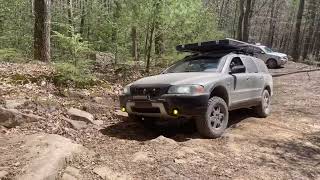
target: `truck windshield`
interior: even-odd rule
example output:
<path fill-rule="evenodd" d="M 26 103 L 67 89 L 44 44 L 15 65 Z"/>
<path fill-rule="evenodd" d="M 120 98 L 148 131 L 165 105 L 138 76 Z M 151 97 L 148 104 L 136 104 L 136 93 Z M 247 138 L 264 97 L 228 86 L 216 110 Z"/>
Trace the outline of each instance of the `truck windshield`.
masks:
<path fill-rule="evenodd" d="M 184 61 L 181 61 L 177 63 L 171 67 L 167 70 L 167 73 L 172 73 L 191 72 L 216 72 L 218 68 L 220 63 L 221 57 L 201 57 L 197 58 Z"/>

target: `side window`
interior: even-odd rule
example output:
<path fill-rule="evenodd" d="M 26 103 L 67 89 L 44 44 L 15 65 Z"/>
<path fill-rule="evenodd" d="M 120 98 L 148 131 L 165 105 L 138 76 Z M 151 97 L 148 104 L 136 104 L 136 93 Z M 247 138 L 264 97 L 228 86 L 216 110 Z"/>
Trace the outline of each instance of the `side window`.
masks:
<path fill-rule="evenodd" d="M 243 62 L 240 57 L 235 57 L 231 60 L 229 68 L 231 70 L 232 67 L 237 66 L 244 65 Z"/>
<path fill-rule="evenodd" d="M 248 74 L 249 73 L 258 73 L 258 69 L 256 65 L 257 64 L 255 64 L 253 59 L 249 57 L 245 57 L 244 62 L 245 65 L 247 69 Z"/>
<path fill-rule="evenodd" d="M 268 69 L 263 61 L 259 59 L 257 59 L 254 61 L 258 68 L 260 72 L 268 73 L 269 72 Z"/>
<path fill-rule="evenodd" d="M 254 47 L 254 50 L 253 50 L 255 54 L 261 54 L 262 52 L 262 50 L 260 48 Z"/>

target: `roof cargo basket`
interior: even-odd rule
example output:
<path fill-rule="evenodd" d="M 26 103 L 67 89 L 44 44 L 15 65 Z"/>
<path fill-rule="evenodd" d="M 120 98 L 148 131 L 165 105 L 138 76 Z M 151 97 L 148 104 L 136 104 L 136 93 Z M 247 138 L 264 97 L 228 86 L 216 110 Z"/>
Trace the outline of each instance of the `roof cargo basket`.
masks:
<path fill-rule="evenodd" d="M 178 45 L 176 48 L 177 51 L 182 52 L 201 53 L 223 53 L 240 52 L 245 53 L 245 50 L 248 45 L 232 39 L 223 39 L 225 40 L 220 40 L 203 42 L 188 44 L 182 45 Z"/>

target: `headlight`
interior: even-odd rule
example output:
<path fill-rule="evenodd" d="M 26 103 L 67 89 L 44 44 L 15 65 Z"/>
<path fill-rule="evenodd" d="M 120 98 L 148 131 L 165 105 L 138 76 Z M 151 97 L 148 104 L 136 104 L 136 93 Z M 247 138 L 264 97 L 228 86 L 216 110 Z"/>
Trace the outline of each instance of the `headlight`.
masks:
<path fill-rule="evenodd" d="M 130 95 L 130 86 L 125 86 L 123 89 L 122 93 L 126 95 Z"/>
<path fill-rule="evenodd" d="M 180 85 L 176 86 L 171 86 L 168 91 L 169 94 L 200 94 L 205 92 L 204 87 L 200 85 Z"/>

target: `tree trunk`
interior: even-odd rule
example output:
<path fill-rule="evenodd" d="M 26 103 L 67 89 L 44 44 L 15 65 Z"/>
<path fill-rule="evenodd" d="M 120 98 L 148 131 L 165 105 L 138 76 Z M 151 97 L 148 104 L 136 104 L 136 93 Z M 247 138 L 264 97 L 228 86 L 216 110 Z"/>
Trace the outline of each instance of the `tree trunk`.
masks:
<path fill-rule="evenodd" d="M 222 3 L 220 9 L 218 20 L 218 29 L 221 29 L 222 27 L 222 23 L 223 19 L 222 16 L 224 15 L 222 15 L 224 11 L 224 6 L 225 2 L 226 1 L 222 0 Z"/>
<path fill-rule="evenodd" d="M 315 36 L 315 42 L 313 50 L 313 54 L 319 62 L 320 58 L 320 55 L 319 57 L 320 53 L 320 21 L 318 21 L 317 27 L 315 33 L 314 38 Z"/>
<path fill-rule="evenodd" d="M 247 0 L 246 6 L 246 10 L 244 15 L 243 26 L 243 41 L 247 42 L 249 41 L 250 25 L 250 14 L 252 10 L 251 8 L 252 2 L 252 0 Z"/>
<path fill-rule="evenodd" d="M 305 40 L 302 56 L 303 58 L 303 60 L 307 58 L 308 53 L 310 52 L 310 48 L 312 48 L 311 43 L 312 41 L 312 37 L 314 32 L 316 16 L 316 4 L 317 4 L 316 0 L 313 0 L 309 2 L 309 7 L 310 13 L 307 19 L 307 22 L 310 22 L 308 29 L 308 33 Z"/>
<path fill-rule="evenodd" d="M 236 27 L 236 22 L 238 10 L 239 5 L 238 4 L 237 2 L 236 5 L 234 13 L 234 17 L 232 27 L 233 38 L 236 38 L 236 32 L 237 34 Z"/>
<path fill-rule="evenodd" d="M 73 4 L 72 0 L 67 0 L 68 6 L 68 20 L 70 28 L 74 28 L 73 19 L 74 21 L 73 14 Z M 71 31 L 69 34 L 71 35 Z"/>
<path fill-rule="evenodd" d="M 300 36 L 300 32 L 301 24 L 304 8 L 304 6 L 305 0 L 300 0 L 298 12 L 296 22 L 294 36 L 293 35 L 294 39 L 293 43 L 292 54 L 291 52 L 294 61 L 299 61 L 300 51 L 299 46 Z"/>
<path fill-rule="evenodd" d="M 121 13 L 120 15 L 121 11 L 121 3 L 117 0 L 115 2 L 115 7 L 116 5 L 113 15 L 113 21 L 116 22 L 117 22 L 120 17 Z M 116 43 L 117 39 L 118 29 L 117 27 L 113 27 L 112 30 L 112 42 L 115 43 Z"/>
<path fill-rule="evenodd" d="M 243 40 L 243 28 L 244 12 L 244 4 L 245 0 L 240 0 L 239 2 L 239 6 L 240 12 L 238 24 L 238 32 L 237 39 L 241 41 Z"/>
<path fill-rule="evenodd" d="M 274 31 L 275 29 L 275 4 L 276 0 L 272 0 L 271 6 L 270 17 L 269 27 L 268 40 L 268 46 L 271 47 L 273 46 Z"/>
<path fill-rule="evenodd" d="M 149 43 L 147 55 L 147 61 L 146 68 L 146 72 L 149 73 L 150 68 L 151 52 L 152 48 L 153 36 L 155 28 L 155 24 L 153 21 L 149 37 Z"/>
<path fill-rule="evenodd" d="M 137 32 L 137 28 L 134 24 L 131 28 L 131 32 L 132 44 L 132 56 L 134 60 L 134 61 L 138 61 L 138 43 Z"/>
<path fill-rule="evenodd" d="M 83 3 L 82 8 L 81 6 L 82 10 L 81 13 L 80 28 L 80 33 L 83 38 L 84 36 L 84 32 L 86 16 L 87 0 L 85 0 Z"/>
<path fill-rule="evenodd" d="M 163 4 L 162 6 L 163 0 L 157 0 L 154 6 L 155 6 L 155 12 L 154 16 L 155 20 L 155 39 L 155 54 L 159 57 L 161 57 L 164 52 L 164 38 L 162 30 L 163 18 L 162 20 L 161 14 L 163 6 Z"/>
<path fill-rule="evenodd" d="M 35 20 L 34 29 L 34 58 L 35 60 L 39 60 L 45 62 L 50 62 L 50 40 L 51 20 L 51 14 L 50 10 L 51 6 L 51 0 L 36 0 L 34 3 Z"/>

